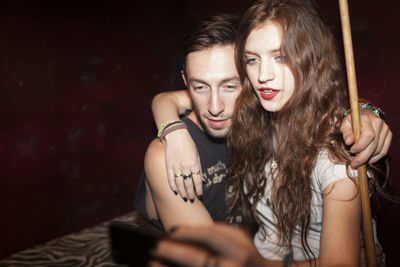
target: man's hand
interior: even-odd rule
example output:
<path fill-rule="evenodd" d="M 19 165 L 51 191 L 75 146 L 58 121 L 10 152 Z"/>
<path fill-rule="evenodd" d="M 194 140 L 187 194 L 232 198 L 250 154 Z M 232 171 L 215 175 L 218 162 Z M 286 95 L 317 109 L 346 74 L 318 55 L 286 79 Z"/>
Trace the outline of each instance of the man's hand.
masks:
<path fill-rule="evenodd" d="M 218 266 L 241 267 L 259 267 L 276 266 L 274 265 L 268 265 L 267 263 L 258 252 L 254 245 L 251 237 L 243 230 L 233 226 L 221 224 L 203 226 L 181 226 L 175 231 L 169 235 L 167 239 L 160 241 L 152 254 L 156 258 L 160 260 L 165 260 L 178 266 Z M 153 261 L 149 266 L 163 266 L 159 262 Z M 283 266 L 281 262 L 277 266 Z"/>
<path fill-rule="evenodd" d="M 343 121 L 340 129 L 342 133 L 346 145 L 352 145 L 350 151 L 352 153 L 358 154 L 351 160 L 351 165 L 354 169 L 367 162 L 374 163 L 378 161 L 387 154 L 392 140 L 392 133 L 390 130 L 388 125 L 381 119 L 370 111 L 360 108 L 361 122 L 361 131 L 359 140 L 355 143 L 352 126 L 351 116 L 347 115 Z"/>

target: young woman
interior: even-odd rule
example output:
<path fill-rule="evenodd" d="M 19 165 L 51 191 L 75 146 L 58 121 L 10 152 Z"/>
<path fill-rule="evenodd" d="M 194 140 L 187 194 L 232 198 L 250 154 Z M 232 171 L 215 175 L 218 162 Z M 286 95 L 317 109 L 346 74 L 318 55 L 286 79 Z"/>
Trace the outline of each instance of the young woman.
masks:
<path fill-rule="evenodd" d="M 340 132 L 340 126 L 346 110 L 349 105 L 347 90 L 344 84 L 342 71 L 336 51 L 334 38 L 311 1 L 299 0 L 264 0 L 255 2 L 245 13 L 239 26 L 236 48 L 236 62 L 243 85 L 242 93 L 238 100 L 228 143 L 231 159 L 229 176 L 234 186 L 235 202 L 243 204 L 244 210 L 255 219 L 259 227 L 254 239 L 255 245 L 264 257 L 271 260 L 280 260 L 289 253 L 296 262 L 318 259 L 321 266 L 340 264 L 344 266 L 358 266 L 360 251 L 360 201 L 356 181 L 357 173 L 350 168 L 350 158 Z"/>

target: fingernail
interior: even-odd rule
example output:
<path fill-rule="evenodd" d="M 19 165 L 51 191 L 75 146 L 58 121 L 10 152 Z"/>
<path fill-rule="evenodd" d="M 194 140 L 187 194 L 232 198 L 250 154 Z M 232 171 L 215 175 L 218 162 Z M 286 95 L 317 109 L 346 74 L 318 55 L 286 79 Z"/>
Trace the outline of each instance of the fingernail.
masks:
<path fill-rule="evenodd" d="M 187 202 L 187 198 L 185 197 L 182 199 L 186 202 Z"/>
<path fill-rule="evenodd" d="M 201 195 L 197 197 L 199 198 L 197 199 L 202 200 L 203 198 L 203 196 Z"/>
<path fill-rule="evenodd" d="M 193 203 L 194 203 L 194 199 L 190 199 L 190 202 Z"/>
<path fill-rule="evenodd" d="M 207 184 L 206 183 L 206 181 L 202 181 L 203 185 Z"/>
<path fill-rule="evenodd" d="M 175 191 L 173 191 L 175 195 L 179 194 Z"/>

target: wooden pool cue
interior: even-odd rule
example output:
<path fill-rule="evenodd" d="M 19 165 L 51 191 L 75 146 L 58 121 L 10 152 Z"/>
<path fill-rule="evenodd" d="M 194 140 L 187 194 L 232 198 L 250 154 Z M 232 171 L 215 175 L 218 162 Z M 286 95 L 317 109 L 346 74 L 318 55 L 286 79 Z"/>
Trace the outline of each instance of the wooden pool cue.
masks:
<path fill-rule="evenodd" d="M 339 0 L 340 13 L 341 19 L 343 39 L 348 82 L 351 113 L 355 141 L 357 142 L 360 136 L 360 129 L 361 129 L 357 87 L 354 60 L 352 41 L 350 26 L 350 20 L 347 0 Z M 362 166 L 358 167 L 358 183 L 360 192 L 362 212 L 363 228 L 363 235 L 366 249 L 367 267 L 373 267 L 377 266 L 376 259 L 374 235 L 373 233 L 368 185 L 365 163 Z"/>

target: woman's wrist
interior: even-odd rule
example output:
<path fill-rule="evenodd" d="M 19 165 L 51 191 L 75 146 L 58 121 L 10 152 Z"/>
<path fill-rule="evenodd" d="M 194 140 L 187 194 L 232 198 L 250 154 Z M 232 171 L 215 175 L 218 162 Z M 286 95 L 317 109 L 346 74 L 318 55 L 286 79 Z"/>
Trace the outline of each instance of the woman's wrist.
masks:
<path fill-rule="evenodd" d="M 164 143 L 166 140 L 165 138 L 172 133 L 178 130 L 185 129 L 187 130 L 187 125 L 182 122 L 176 122 L 172 124 L 171 123 L 169 127 L 165 127 L 158 137 L 159 137 L 159 140 Z"/>

